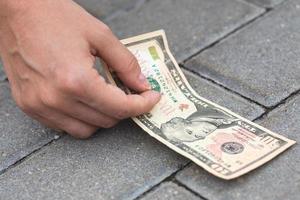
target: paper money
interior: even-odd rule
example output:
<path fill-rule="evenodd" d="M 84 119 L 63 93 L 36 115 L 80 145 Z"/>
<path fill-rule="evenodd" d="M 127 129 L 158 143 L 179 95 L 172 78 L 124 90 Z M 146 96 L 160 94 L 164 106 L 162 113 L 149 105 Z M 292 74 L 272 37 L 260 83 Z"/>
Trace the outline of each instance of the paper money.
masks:
<path fill-rule="evenodd" d="M 122 40 L 122 42 L 136 57 L 143 73 L 147 78 L 153 89 L 161 93 L 162 97 L 159 102 L 149 113 L 133 118 L 134 122 L 149 134 L 178 153 L 188 158 L 209 172 L 218 177 L 225 179 L 232 179 L 240 176 L 254 169 L 270 160 L 294 144 L 294 141 L 272 132 L 238 115 L 231 111 L 208 100 L 200 96 L 192 89 L 173 56 L 170 52 L 164 31 L 161 30 Z M 127 92 L 133 92 L 126 88 L 118 78 L 107 70 L 109 80 Z"/>

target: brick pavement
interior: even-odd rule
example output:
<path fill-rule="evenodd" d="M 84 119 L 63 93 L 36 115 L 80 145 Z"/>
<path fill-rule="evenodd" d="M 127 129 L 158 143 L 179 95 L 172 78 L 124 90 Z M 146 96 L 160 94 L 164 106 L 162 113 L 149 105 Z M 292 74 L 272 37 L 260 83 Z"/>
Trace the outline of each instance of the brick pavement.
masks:
<path fill-rule="evenodd" d="M 298 16 L 300 12 L 299 1 L 291 1 L 281 5 L 249 25 L 233 34 L 213 47 L 206 50 L 185 63 L 186 67 L 201 75 L 213 80 L 232 90 L 265 106 L 269 107 L 277 105 L 279 102 L 288 97 L 300 88 L 300 69 L 299 65 L 300 61 L 300 18 Z"/>
<path fill-rule="evenodd" d="M 37 122 L 33 121 L 17 108 L 15 102 L 12 100 L 8 83 L 4 82 L 2 83 L 0 82 L 0 131 L 1 135 L 0 140 L 0 175 L 6 169 L 13 164 L 17 162 L 31 153 L 42 147 L 56 138 L 59 137 L 54 131 L 45 128 Z"/>
<path fill-rule="evenodd" d="M 242 177 L 232 181 L 223 181 L 210 175 L 181 156 L 173 152 L 146 134 L 131 121 L 127 119 L 112 129 L 101 129 L 91 139 L 83 141 L 73 139 L 68 136 L 61 136 L 27 117 L 18 109 L 13 101 L 0 65 L 0 199 L 210 199 L 297 199 L 300 195 L 300 149 L 297 145 L 269 163 Z M 94 15 L 108 23 L 119 37 L 124 37 L 163 28 L 169 37 L 172 51 L 183 66 L 185 74 L 193 87 L 202 96 L 207 98 L 292 139 L 299 141 L 300 99 L 300 41 L 300 0 L 226 0 L 222 1 L 212 0 L 189 0 L 185 1 L 173 0 L 160 1 L 156 0 L 76 0 Z"/>

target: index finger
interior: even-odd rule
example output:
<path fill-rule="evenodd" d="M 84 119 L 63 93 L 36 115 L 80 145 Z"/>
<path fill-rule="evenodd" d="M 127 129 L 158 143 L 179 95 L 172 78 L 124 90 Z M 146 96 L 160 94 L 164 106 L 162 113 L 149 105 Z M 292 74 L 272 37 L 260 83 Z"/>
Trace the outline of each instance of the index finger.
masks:
<path fill-rule="evenodd" d="M 110 30 L 107 26 L 103 25 L 98 27 L 99 31 L 92 32 L 90 37 L 91 45 L 96 51 L 97 56 L 101 57 L 108 67 L 113 69 L 124 83 L 126 85 L 132 89 L 139 91 L 144 91 L 150 88 L 146 78 L 141 72 L 141 70 L 137 60 L 133 54 L 124 46 Z M 103 26 L 107 27 L 105 29 L 101 28 Z"/>

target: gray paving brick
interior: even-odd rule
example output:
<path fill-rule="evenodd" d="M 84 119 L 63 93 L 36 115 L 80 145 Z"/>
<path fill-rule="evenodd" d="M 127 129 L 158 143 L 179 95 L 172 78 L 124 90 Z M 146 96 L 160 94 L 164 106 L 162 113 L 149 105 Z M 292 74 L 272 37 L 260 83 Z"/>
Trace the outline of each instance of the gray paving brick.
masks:
<path fill-rule="evenodd" d="M 112 29 L 120 38 L 124 38 L 143 33 L 161 29 L 165 29 L 170 43 L 171 49 L 178 61 L 181 61 L 202 49 L 238 27 L 262 13 L 263 9 L 254 6 L 245 2 L 236 0 L 187 0 L 183 1 L 177 0 L 166 0 L 162 1 L 158 0 L 153 0 L 145 2 L 139 9 L 132 10 L 128 13 L 125 13 L 109 21 L 108 22 Z"/>
<path fill-rule="evenodd" d="M 233 90 L 266 106 L 273 106 L 300 88 L 300 30 L 300 2 L 298 0 L 284 2 L 278 9 L 275 9 L 261 19 L 249 25 L 245 28 L 222 42 L 203 52 L 186 63 L 187 67 Z"/>
<path fill-rule="evenodd" d="M 202 200 L 200 199 L 202 198 L 198 197 L 189 191 L 182 187 L 177 185 L 177 184 L 170 182 L 166 182 L 168 183 L 163 183 L 157 188 L 153 191 L 152 191 L 142 198 L 139 199 L 144 200 L 187 200 Z"/>
<path fill-rule="evenodd" d="M 101 130 L 92 138 L 88 140 L 79 140 L 73 139 L 67 136 L 53 143 L 17 166 L 0 176 L 0 192 L 2 199 L 80 199 L 133 199 L 161 181 L 182 166 L 187 160 L 150 137 L 131 121 L 125 121 L 114 128 Z"/>
<path fill-rule="evenodd" d="M 224 181 L 210 175 L 199 167 L 193 165 L 185 169 L 180 173 L 176 177 L 178 180 L 190 188 L 208 199 L 223 200 L 231 199 L 240 200 L 270 200 L 279 199 L 292 200 L 299 199 L 300 193 L 300 173 L 299 169 L 300 163 L 300 149 L 299 145 L 296 145 L 280 156 L 261 167 L 235 180 L 229 181 Z M 299 96 L 280 108 L 270 113 L 264 120 L 260 121 L 260 124 L 299 142 L 300 140 L 300 121 L 300 94 Z"/>
<path fill-rule="evenodd" d="M 11 98 L 9 87 L 7 83 L 0 83 L 0 174 L 8 167 L 32 152 L 37 149 L 41 147 L 49 142 L 54 139 L 55 133 L 43 127 L 38 123 L 32 120 L 20 111 L 16 106 L 14 102 Z"/>
<path fill-rule="evenodd" d="M 6 76 L 4 72 L 1 60 L 0 61 L 0 81 L 2 81 L 6 79 Z"/>
<path fill-rule="evenodd" d="M 253 3 L 259 6 L 267 8 L 271 8 L 283 2 L 285 0 L 245 0 L 251 3 Z"/>
<path fill-rule="evenodd" d="M 139 3 L 143 3 L 144 0 L 75 0 L 75 2 L 76 2 L 88 11 L 93 15 L 101 19 L 109 16 L 117 14 L 119 11 L 126 10 L 136 7 L 134 6 Z"/>
<path fill-rule="evenodd" d="M 245 99 L 224 89 L 219 86 L 199 77 L 185 70 L 184 71 L 185 75 L 186 75 L 188 80 L 191 85 L 199 95 L 207 99 L 227 108 L 233 111 L 250 120 L 252 120 L 256 118 L 265 112 L 265 110 L 261 107 L 253 103 L 252 103 Z"/>

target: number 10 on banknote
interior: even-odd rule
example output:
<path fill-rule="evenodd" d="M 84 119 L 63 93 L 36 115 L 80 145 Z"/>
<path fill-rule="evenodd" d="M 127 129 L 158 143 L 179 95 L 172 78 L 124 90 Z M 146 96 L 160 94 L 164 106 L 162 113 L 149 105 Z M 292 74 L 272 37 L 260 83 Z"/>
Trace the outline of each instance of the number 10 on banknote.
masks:
<path fill-rule="evenodd" d="M 147 78 L 153 89 L 161 93 L 162 97 L 160 101 L 149 113 L 139 116 L 133 118 L 134 122 L 138 124 L 141 128 L 153 137 L 173 150 L 191 160 L 215 176 L 225 179 L 232 179 L 240 176 L 254 169 L 270 160 L 294 144 L 294 141 L 272 132 L 240 116 L 235 113 L 200 96 L 192 89 L 173 56 L 170 52 L 164 30 L 157 31 L 122 40 L 122 42 L 136 57 L 143 73 Z M 127 89 L 113 72 L 106 70 L 109 80 L 127 92 L 134 92 Z"/>

